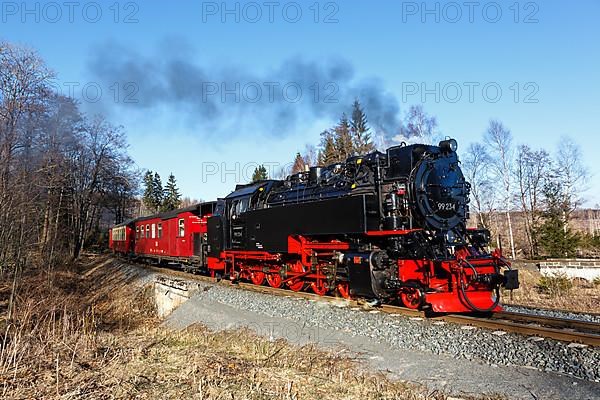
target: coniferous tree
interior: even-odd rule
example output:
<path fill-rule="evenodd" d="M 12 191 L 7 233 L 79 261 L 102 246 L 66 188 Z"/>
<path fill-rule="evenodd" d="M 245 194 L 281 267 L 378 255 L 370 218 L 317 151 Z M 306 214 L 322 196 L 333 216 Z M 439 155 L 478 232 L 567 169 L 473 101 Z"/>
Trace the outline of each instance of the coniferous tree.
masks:
<path fill-rule="evenodd" d="M 155 211 L 154 185 L 154 175 L 152 171 L 148 170 L 145 174 L 143 182 L 144 184 L 144 192 L 142 201 L 145 208 L 151 212 Z"/>
<path fill-rule="evenodd" d="M 252 178 L 252 183 L 258 182 L 259 181 L 268 179 L 268 174 L 266 169 L 263 165 L 259 165 L 259 166 L 255 168 Z"/>
<path fill-rule="evenodd" d="M 335 133 L 335 144 L 337 156 L 337 161 L 344 161 L 350 156 L 354 155 L 354 149 L 352 137 L 350 131 L 351 127 L 347 117 L 345 113 L 343 113 L 338 124 L 334 129 Z"/>
<path fill-rule="evenodd" d="M 292 169 L 292 174 L 296 174 L 296 173 L 305 171 L 306 166 L 308 165 L 305 160 L 299 152 L 296 155 Z"/>
<path fill-rule="evenodd" d="M 321 133 L 321 150 L 319 151 L 318 160 L 319 164 L 324 165 L 328 165 L 339 161 L 335 143 L 335 140 L 333 132 L 329 130 L 326 130 Z"/>
<path fill-rule="evenodd" d="M 565 225 L 564 216 L 565 212 L 572 206 L 566 202 L 562 194 L 561 185 L 557 182 L 549 182 L 544 188 L 544 194 L 546 201 L 546 209 L 543 215 L 546 219 L 540 228 L 540 235 L 542 246 L 549 257 L 569 257 L 574 256 L 581 239 L 580 235 L 572 232 L 570 228 Z"/>
<path fill-rule="evenodd" d="M 375 146 L 372 140 L 371 134 L 366 115 L 357 98 L 353 104 L 350 124 L 351 128 L 350 127 L 355 154 L 366 154 L 375 150 Z"/>
<path fill-rule="evenodd" d="M 162 206 L 163 202 L 163 191 L 162 182 L 159 174 L 156 171 L 153 178 L 152 200 L 153 200 L 154 211 L 156 212 L 160 210 Z"/>
<path fill-rule="evenodd" d="M 181 206 L 181 195 L 178 188 L 177 188 L 175 176 L 171 173 L 169 177 L 166 185 L 164 191 L 164 199 L 162 205 L 162 211 L 171 211 L 176 209 Z"/>

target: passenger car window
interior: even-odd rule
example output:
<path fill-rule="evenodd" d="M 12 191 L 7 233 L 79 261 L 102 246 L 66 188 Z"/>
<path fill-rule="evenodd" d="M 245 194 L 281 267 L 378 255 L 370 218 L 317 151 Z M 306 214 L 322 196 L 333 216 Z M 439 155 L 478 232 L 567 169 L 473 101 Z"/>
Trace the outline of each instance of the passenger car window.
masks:
<path fill-rule="evenodd" d="M 158 232 L 158 237 L 159 239 L 162 238 L 162 225 L 160 222 L 158 225 L 158 230 L 157 234 Z"/>
<path fill-rule="evenodd" d="M 178 221 L 179 233 L 179 237 L 183 237 L 185 234 L 185 230 L 184 226 L 185 222 L 184 219 L 179 219 Z"/>
<path fill-rule="evenodd" d="M 151 229 L 152 227 L 151 235 L 152 239 L 156 238 L 156 224 L 152 224 Z"/>
<path fill-rule="evenodd" d="M 146 238 L 149 238 L 150 236 L 150 226 L 148 223 L 146 226 Z"/>

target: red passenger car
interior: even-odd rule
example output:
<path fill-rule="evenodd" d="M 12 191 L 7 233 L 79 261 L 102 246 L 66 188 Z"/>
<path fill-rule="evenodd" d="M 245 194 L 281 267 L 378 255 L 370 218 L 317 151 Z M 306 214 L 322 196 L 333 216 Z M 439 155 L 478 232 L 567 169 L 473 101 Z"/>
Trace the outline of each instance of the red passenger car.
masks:
<path fill-rule="evenodd" d="M 133 248 L 134 244 L 133 240 L 132 229 L 129 225 L 125 224 L 121 224 L 114 227 L 109 230 L 109 246 L 114 252 L 127 254 L 131 252 Z"/>
<path fill-rule="evenodd" d="M 167 262 L 172 262 L 196 266 L 203 265 L 205 261 L 207 242 L 207 218 L 213 213 L 216 202 L 207 202 L 181 209 L 155 215 L 138 218 L 116 227 L 111 232 L 109 246 L 115 253 L 119 253 L 142 259 L 150 259 L 158 263 Z M 120 238 L 123 230 L 128 239 L 125 245 L 115 238 Z"/>

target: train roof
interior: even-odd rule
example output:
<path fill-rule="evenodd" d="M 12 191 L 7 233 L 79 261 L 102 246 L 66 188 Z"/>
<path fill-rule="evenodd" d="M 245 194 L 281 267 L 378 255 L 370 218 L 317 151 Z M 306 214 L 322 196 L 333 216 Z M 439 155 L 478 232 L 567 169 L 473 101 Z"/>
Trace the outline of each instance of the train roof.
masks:
<path fill-rule="evenodd" d="M 129 225 L 136 222 L 148 220 L 153 219 L 162 219 L 162 220 L 174 218 L 178 216 L 179 214 L 187 212 L 194 212 L 198 211 L 200 215 L 204 214 L 208 214 L 213 212 L 216 206 L 216 201 L 198 203 L 187 207 L 152 215 L 140 217 L 128 220 L 120 224 L 113 226 L 117 227 Z"/>
<path fill-rule="evenodd" d="M 227 199 L 239 197 L 247 195 L 252 194 L 261 187 L 267 186 L 268 190 L 274 183 L 280 181 L 274 180 L 262 180 L 257 182 L 248 184 L 241 185 L 237 185 L 235 190 L 224 198 Z"/>

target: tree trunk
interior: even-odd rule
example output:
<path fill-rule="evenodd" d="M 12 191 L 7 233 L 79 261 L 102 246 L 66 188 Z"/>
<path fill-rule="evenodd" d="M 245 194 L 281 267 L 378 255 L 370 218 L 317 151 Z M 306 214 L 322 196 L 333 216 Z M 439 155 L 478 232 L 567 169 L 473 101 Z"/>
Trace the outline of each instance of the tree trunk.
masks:
<path fill-rule="evenodd" d="M 508 209 L 506 213 L 507 219 L 509 234 L 509 236 L 511 248 L 512 259 L 515 259 L 516 257 L 515 247 L 514 240 L 511 217 Z"/>

